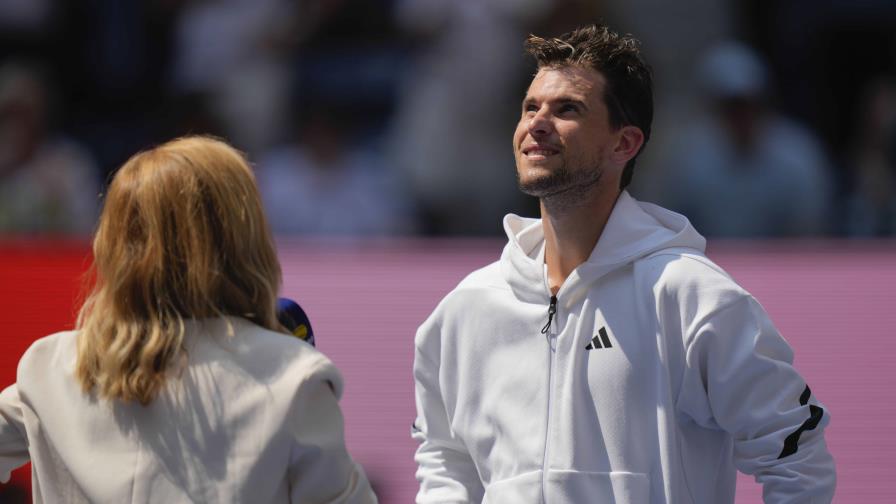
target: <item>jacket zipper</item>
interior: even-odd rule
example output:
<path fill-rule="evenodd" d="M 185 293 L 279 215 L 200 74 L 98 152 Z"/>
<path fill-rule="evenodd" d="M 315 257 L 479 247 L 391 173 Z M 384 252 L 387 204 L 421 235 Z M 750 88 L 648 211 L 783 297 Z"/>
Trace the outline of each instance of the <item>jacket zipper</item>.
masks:
<path fill-rule="evenodd" d="M 553 319 L 556 313 L 556 307 L 557 299 L 556 295 L 551 295 L 550 302 L 548 310 L 548 319 L 546 325 L 542 328 L 541 333 L 547 335 L 550 330 Z"/>
<path fill-rule="evenodd" d="M 546 342 L 548 343 L 549 357 L 549 379 L 547 399 L 547 415 L 543 456 L 542 493 L 542 500 L 543 504 L 547 504 L 546 493 L 547 477 L 549 461 L 549 447 L 552 411 L 552 402 L 554 374 L 556 352 L 553 343 L 551 339 L 553 335 L 551 330 L 557 310 L 557 299 L 556 295 L 551 295 L 548 311 L 548 320 L 545 326 L 542 328 L 541 333 L 546 335 Z"/>

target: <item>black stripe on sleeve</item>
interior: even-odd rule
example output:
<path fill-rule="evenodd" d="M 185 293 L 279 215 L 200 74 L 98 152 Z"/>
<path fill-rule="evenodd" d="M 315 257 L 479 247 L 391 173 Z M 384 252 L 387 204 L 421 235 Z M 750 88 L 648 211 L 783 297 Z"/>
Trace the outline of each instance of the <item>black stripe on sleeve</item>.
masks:
<path fill-rule="evenodd" d="M 793 454 L 797 452 L 798 448 L 798 442 L 800 437 L 804 431 L 815 429 L 823 417 L 824 409 L 815 405 L 810 405 L 810 416 L 799 428 L 792 433 L 788 435 L 784 442 L 783 448 L 777 459 L 780 459 Z M 800 405 L 806 405 L 811 395 L 808 385 L 799 398 Z"/>
<path fill-rule="evenodd" d="M 810 389 L 807 384 L 805 389 L 801 395 L 799 399 L 800 404 L 802 405 L 806 405 L 811 395 L 811 393 Z"/>

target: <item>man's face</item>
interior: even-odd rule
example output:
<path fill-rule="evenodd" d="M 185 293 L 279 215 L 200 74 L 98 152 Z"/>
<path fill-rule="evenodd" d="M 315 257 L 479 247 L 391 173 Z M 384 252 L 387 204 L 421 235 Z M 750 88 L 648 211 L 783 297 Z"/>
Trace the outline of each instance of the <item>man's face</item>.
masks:
<path fill-rule="evenodd" d="M 597 70 L 576 66 L 566 66 L 557 68 L 541 68 L 533 79 L 522 105 L 521 115 L 513 140 L 519 186 L 522 191 L 533 196 L 544 198 L 568 192 L 576 193 L 589 190 L 603 179 L 603 183 L 617 182 L 622 168 L 612 169 L 607 162 L 607 154 L 616 145 L 618 134 L 610 126 L 608 111 L 603 98 L 605 79 Z"/>

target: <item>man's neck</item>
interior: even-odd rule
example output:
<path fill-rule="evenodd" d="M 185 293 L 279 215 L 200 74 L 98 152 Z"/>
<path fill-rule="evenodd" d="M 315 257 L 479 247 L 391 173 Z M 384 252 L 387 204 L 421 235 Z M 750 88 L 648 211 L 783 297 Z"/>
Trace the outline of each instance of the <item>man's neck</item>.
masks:
<path fill-rule="evenodd" d="M 587 198 L 574 205 L 555 205 L 548 199 L 541 199 L 541 211 L 545 240 L 545 262 L 547 266 L 548 281 L 551 292 L 556 295 L 563 283 L 573 270 L 589 258 L 601 235 L 618 198 L 621 192 L 616 189 L 614 194 L 609 194 L 601 188 L 596 188 Z"/>

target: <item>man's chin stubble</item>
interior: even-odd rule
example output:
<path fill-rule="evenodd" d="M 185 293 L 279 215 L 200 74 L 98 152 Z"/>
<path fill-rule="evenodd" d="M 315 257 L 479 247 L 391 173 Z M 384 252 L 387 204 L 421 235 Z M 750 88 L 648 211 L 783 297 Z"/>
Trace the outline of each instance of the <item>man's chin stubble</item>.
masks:
<path fill-rule="evenodd" d="M 602 170 L 584 173 L 588 177 L 573 177 L 567 170 L 563 169 L 552 174 L 524 184 L 517 175 L 519 189 L 525 194 L 539 198 L 546 206 L 561 209 L 573 207 L 587 199 L 593 188 L 599 184 L 603 174 Z"/>

